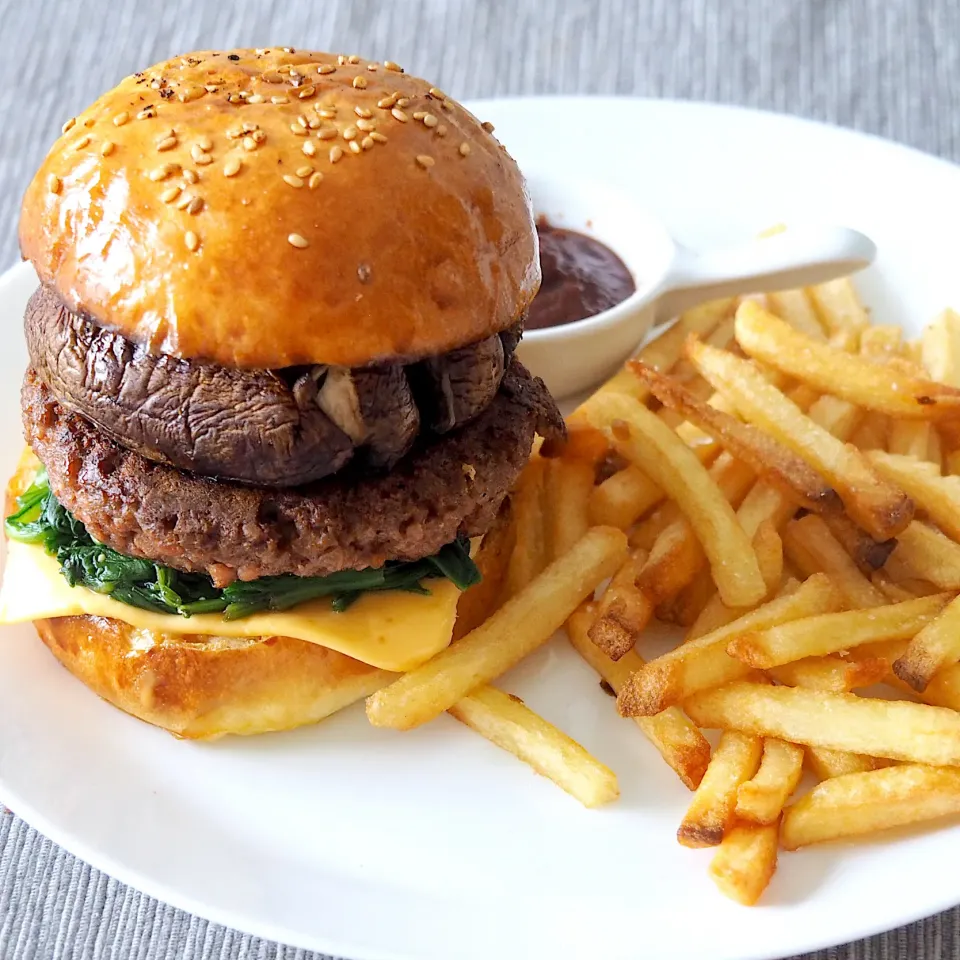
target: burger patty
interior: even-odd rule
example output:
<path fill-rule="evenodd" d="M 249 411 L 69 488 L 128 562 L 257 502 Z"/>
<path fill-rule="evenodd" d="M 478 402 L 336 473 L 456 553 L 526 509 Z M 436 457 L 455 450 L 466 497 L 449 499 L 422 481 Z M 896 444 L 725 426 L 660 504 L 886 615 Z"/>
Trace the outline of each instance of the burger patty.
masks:
<path fill-rule="evenodd" d="M 443 437 L 421 437 L 412 451 L 389 473 L 376 477 L 350 469 L 295 491 L 256 488 L 194 475 L 148 459 L 116 442 L 84 418 L 63 408 L 33 368 L 27 371 L 21 392 L 26 439 L 47 470 L 52 492 L 85 525 L 92 536 L 121 553 L 147 558 L 185 572 L 207 572 L 217 584 L 281 574 L 313 576 L 383 564 L 387 559 L 413 560 L 430 555 L 459 535 L 479 535 L 488 528 L 503 498 L 528 459 L 535 431 L 546 437 L 563 435 L 563 421 L 545 385 L 513 358 L 493 401 L 468 425 Z"/>
<path fill-rule="evenodd" d="M 266 486 L 295 487 L 335 474 L 352 461 L 374 469 L 389 470 L 411 450 L 420 432 L 446 433 L 469 422 L 493 401 L 522 326 L 415 364 L 389 363 L 354 369 L 320 366 L 282 370 L 245 370 L 155 354 L 67 308 L 53 290 L 41 286 L 29 301 L 25 315 L 25 332 L 31 363 L 61 405 L 81 414 L 125 446 L 150 459 L 209 476 Z"/>

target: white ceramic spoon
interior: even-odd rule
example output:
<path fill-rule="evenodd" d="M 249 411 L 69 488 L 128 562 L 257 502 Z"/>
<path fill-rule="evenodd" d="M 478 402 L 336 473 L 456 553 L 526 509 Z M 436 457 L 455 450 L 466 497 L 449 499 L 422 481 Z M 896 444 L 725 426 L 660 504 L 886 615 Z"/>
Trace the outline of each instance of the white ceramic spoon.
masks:
<path fill-rule="evenodd" d="M 605 187 L 580 185 L 528 177 L 536 214 L 546 216 L 552 225 L 578 230 L 601 240 L 619 255 L 633 275 L 638 289 L 627 300 L 595 316 L 563 326 L 526 331 L 517 352 L 520 358 L 560 399 L 584 392 L 611 375 L 636 350 L 654 325 L 668 320 L 695 304 L 717 297 L 793 288 L 818 283 L 861 270 L 874 260 L 876 245 L 862 233 L 840 226 L 791 224 L 784 232 L 752 242 L 695 253 L 677 244 L 659 221 L 628 198 Z"/>

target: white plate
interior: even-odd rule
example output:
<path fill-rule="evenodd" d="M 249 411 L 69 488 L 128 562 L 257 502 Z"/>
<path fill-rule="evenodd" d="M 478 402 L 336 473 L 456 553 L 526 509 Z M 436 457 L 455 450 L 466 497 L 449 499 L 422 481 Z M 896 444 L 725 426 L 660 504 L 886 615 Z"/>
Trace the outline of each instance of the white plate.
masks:
<path fill-rule="evenodd" d="M 245 931 L 357 960 L 481 958 L 656 958 L 660 960 L 745 960 L 778 957 L 852 940 L 960 903 L 960 827 L 944 826 L 872 842 L 787 853 L 761 907 L 748 911 L 720 897 L 705 872 L 711 854 L 681 849 L 673 835 L 689 795 L 630 722 L 619 720 L 594 676 L 559 639 L 505 678 L 504 684 L 610 764 L 620 775 L 622 800 L 608 809 L 591 812 L 447 716 L 413 733 L 395 734 L 370 728 L 359 706 L 310 730 L 206 745 L 179 742 L 101 703 L 56 664 L 29 628 L 3 630 L 0 654 L 0 797 L 38 829 L 85 860 L 169 903 Z M 879 322 L 899 322 L 913 331 L 947 303 L 960 304 L 956 233 L 960 218 L 960 172 L 949 165 L 876 139 L 791 119 L 714 106 L 623 100 L 546 99 L 475 104 L 525 169 L 600 180 L 632 190 L 688 245 L 695 247 L 749 234 L 778 221 L 821 219 L 860 228 L 879 242 L 880 257 L 862 284 Z M 20 446 L 16 393 L 25 358 L 16 332 L 33 280 L 23 266 L 0 280 L 0 315 L 9 346 L 0 357 L 0 469 L 11 471 Z"/>

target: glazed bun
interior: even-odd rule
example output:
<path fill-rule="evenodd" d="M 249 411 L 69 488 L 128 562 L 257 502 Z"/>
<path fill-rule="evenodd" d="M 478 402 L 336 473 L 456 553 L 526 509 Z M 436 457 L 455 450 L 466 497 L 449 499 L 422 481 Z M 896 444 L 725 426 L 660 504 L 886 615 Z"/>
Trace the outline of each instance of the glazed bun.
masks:
<path fill-rule="evenodd" d="M 21 253 L 70 309 L 158 353 L 245 369 L 325 363 L 354 367 L 382 360 L 437 355 L 505 330 L 523 313 L 540 284 L 536 235 L 529 199 L 518 166 L 474 116 L 425 81 L 406 75 L 394 64 L 284 48 L 193 53 L 130 76 L 67 125 L 26 192 L 20 226 Z"/>
<path fill-rule="evenodd" d="M 72 674 L 109 703 L 140 719 L 188 739 L 212 739 L 228 734 L 253 734 L 278 731 L 314 723 L 381 688 L 393 675 L 329 649 L 295 639 L 279 637 L 242 639 L 165 634 L 139 629 L 114 619 L 80 616 L 36 621 L 35 626 L 43 642 Z"/>

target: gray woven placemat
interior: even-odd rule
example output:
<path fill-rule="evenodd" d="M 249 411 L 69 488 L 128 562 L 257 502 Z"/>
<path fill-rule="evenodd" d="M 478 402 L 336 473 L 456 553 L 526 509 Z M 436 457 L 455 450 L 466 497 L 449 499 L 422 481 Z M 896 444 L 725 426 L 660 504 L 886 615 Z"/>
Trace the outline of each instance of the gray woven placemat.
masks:
<path fill-rule="evenodd" d="M 128 72 L 167 56 L 197 48 L 286 43 L 395 59 L 461 98 L 536 93 L 612 93 L 716 100 L 799 114 L 883 135 L 954 160 L 960 160 L 960 3 L 956 0 L 306 0 L 271 3 L 260 0 L 0 0 L 0 222 L 0 268 L 16 262 L 15 221 L 22 191 L 61 123 Z M 318 960 L 320 956 L 252 938 L 192 917 L 131 890 L 73 858 L 6 811 L 0 815 L 0 960 L 58 957 L 91 960 L 209 960 L 234 957 Z M 810 956 L 807 960 L 935 960 L 960 956 L 959 909 L 891 933 Z"/>

